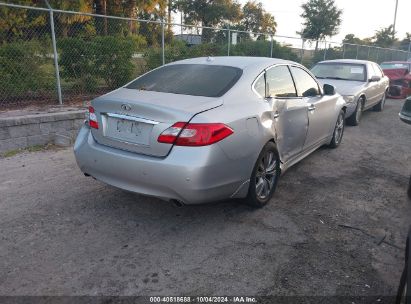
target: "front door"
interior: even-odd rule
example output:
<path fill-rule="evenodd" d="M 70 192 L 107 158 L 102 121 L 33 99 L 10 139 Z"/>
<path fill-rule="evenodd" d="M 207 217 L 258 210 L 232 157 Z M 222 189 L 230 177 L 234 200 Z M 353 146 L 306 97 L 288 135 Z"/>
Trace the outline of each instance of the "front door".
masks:
<path fill-rule="evenodd" d="M 303 149 L 307 150 L 317 145 L 332 134 L 334 125 L 335 124 L 333 114 L 335 111 L 335 106 L 336 100 L 335 96 L 323 96 L 321 93 L 318 82 L 306 71 L 299 67 L 292 66 L 291 69 L 292 75 L 296 84 L 297 92 L 298 96 L 302 98 L 303 102 L 306 104 L 308 112 L 308 130 Z"/>
<path fill-rule="evenodd" d="M 282 162 L 286 162 L 302 151 L 306 138 L 308 127 L 308 109 L 307 105 L 302 98 L 298 97 L 294 83 L 288 65 L 280 65 L 266 70 L 266 83 L 268 100 L 272 109 L 271 113 L 273 120 L 273 124 L 276 131 L 276 142 Z"/>

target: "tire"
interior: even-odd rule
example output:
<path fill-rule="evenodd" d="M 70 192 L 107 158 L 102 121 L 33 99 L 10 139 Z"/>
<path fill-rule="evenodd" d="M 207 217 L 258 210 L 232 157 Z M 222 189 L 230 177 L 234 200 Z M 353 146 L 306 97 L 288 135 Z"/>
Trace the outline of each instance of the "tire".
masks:
<path fill-rule="evenodd" d="M 383 111 L 385 104 L 386 100 L 387 92 L 385 92 L 382 99 L 381 100 L 378 104 L 373 107 L 373 110 L 379 112 Z"/>
<path fill-rule="evenodd" d="M 248 205 L 256 208 L 260 208 L 266 205 L 272 197 L 275 191 L 280 175 L 280 161 L 278 152 L 275 144 L 269 141 L 262 150 L 256 162 L 251 175 L 249 189 L 247 197 L 245 200 Z"/>
<path fill-rule="evenodd" d="M 358 126 L 360 122 L 364 105 L 364 100 L 362 96 L 357 102 L 356 108 L 354 113 L 348 118 L 347 119 L 347 124 L 351 125 L 352 126 Z"/>
<path fill-rule="evenodd" d="M 345 112 L 342 110 L 340 110 L 335 126 L 332 139 L 329 145 L 330 148 L 337 148 L 340 144 L 342 140 L 344 132 L 345 126 Z"/>

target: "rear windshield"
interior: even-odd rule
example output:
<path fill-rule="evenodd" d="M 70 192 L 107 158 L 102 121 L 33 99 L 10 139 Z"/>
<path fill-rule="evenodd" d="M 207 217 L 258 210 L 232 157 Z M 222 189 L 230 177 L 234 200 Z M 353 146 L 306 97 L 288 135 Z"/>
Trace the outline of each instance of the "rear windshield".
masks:
<path fill-rule="evenodd" d="M 362 81 L 366 81 L 366 77 L 365 66 L 361 64 L 339 63 L 323 63 L 315 65 L 312 69 L 313 74 L 319 79 L 334 79 L 341 80 Z"/>
<path fill-rule="evenodd" d="M 383 63 L 380 65 L 382 69 L 409 69 L 409 64 L 405 63 Z"/>
<path fill-rule="evenodd" d="M 147 73 L 125 87 L 129 89 L 133 89 L 169 93 L 188 95 L 211 97 L 219 97 L 225 94 L 238 80 L 242 74 L 242 70 L 238 68 L 228 66 L 193 64 L 176 64 L 174 65 L 165 66 Z"/>

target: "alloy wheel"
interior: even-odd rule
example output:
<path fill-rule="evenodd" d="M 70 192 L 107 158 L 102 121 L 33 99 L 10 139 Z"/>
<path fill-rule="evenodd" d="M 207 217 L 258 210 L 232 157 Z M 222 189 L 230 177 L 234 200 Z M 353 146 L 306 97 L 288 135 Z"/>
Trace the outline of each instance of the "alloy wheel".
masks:
<path fill-rule="evenodd" d="M 275 153 L 269 150 L 261 159 L 257 169 L 255 182 L 256 184 L 256 194 L 259 199 L 263 200 L 267 198 L 270 194 L 274 186 L 277 175 L 277 157 Z"/>
<path fill-rule="evenodd" d="M 338 118 L 335 129 L 335 143 L 338 144 L 339 144 L 342 138 L 344 129 L 344 116 L 341 112 Z"/>
<path fill-rule="evenodd" d="M 356 121 L 359 122 L 361 118 L 362 114 L 362 101 L 360 100 L 359 99 L 358 104 L 356 110 Z"/>

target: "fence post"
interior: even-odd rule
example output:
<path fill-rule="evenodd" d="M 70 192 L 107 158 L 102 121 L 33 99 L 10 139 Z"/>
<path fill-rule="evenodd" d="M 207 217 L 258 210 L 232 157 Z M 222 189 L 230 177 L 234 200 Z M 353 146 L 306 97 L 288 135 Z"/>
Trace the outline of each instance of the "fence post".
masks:
<path fill-rule="evenodd" d="M 411 59 L 410 54 L 411 56 L 411 39 L 410 41 L 407 53 L 407 59 L 405 60 L 407 60 Z"/>
<path fill-rule="evenodd" d="M 228 37 L 228 45 L 227 52 L 227 56 L 230 56 L 230 51 L 231 39 L 231 35 L 230 26 L 228 25 L 227 35 Z"/>
<path fill-rule="evenodd" d="M 378 63 L 379 59 L 379 48 L 377 48 L 377 58 L 376 62 Z"/>
<path fill-rule="evenodd" d="M 55 71 L 56 79 L 57 91 L 59 104 L 61 105 L 63 104 L 62 97 L 61 86 L 59 70 L 58 59 L 58 54 L 57 50 L 55 33 L 54 18 L 53 10 L 49 4 L 47 0 L 45 0 L 45 2 L 49 10 L 50 22 L 51 31 L 54 60 Z"/>
<path fill-rule="evenodd" d="M 356 55 L 356 59 L 358 59 L 359 51 L 359 46 L 357 43 L 357 50 Z"/>
<path fill-rule="evenodd" d="M 369 60 L 370 54 L 370 52 L 371 46 L 368 46 L 367 60 Z"/>
<path fill-rule="evenodd" d="M 162 65 L 165 65 L 165 29 L 164 20 L 162 17 L 161 21 L 162 37 L 161 35 L 162 43 L 161 41 L 162 45 Z"/>
<path fill-rule="evenodd" d="M 274 57 L 273 56 L 273 37 L 271 34 L 270 49 L 270 58 Z"/>
<path fill-rule="evenodd" d="M 327 55 L 327 42 L 325 42 L 324 55 L 323 59 L 325 62 Z"/>
<path fill-rule="evenodd" d="M 342 56 L 344 60 L 345 58 L 345 52 L 346 50 L 344 42 L 342 48 L 343 46 L 343 53 Z"/>
<path fill-rule="evenodd" d="M 304 53 L 304 46 L 305 42 L 304 38 L 302 38 L 301 53 L 300 59 L 300 63 L 304 62 L 303 61 Z"/>

